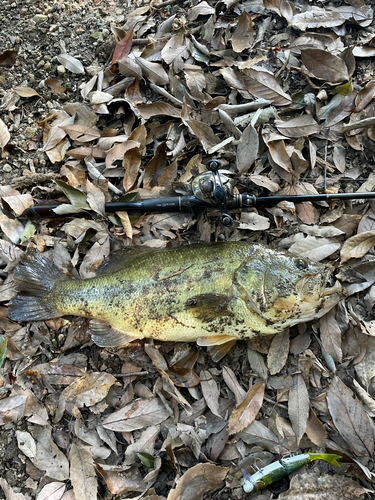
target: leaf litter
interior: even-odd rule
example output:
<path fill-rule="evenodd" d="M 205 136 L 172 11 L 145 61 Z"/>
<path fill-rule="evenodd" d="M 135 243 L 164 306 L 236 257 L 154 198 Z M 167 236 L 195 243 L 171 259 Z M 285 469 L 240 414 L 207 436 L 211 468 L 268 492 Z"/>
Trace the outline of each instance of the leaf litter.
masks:
<path fill-rule="evenodd" d="M 104 495 L 155 500 L 245 498 L 240 469 L 257 456 L 261 467 L 290 452 L 306 452 L 328 447 L 348 461 L 345 477 L 315 462 L 312 471 L 297 473 L 286 492 L 276 489 L 277 498 L 319 498 L 328 492 L 331 498 L 362 498 L 372 487 L 375 330 L 373 323 L 375 218 L 373 201 L 300 203 L 232 211 L 234 228 L 220 227 L 217 211 L 180 214 L 105 214 L 106 201 L 191 194 L 190 180 L 205 170 L 206 162 L 214 156 L 237 175 L 237 192 L 251 192 L 259 196 L 374 191 L 372 158 L 374 154 L 374 83 L 370 59 L 373 55 L 373 14 L 369 1 L 349 2 L 343 5 L 261 0 L 254 2 L 154 3 L 126 10 L 119 22 L 105 1 L 101 8 L 109 27 L 90 35 L 108 55 L 99 64 L 55 33 L 55 72 L 44 63 L 45 79 L 16 76 L 14 70 L 24 54 L 10 46 L 0 54 L 0 79 L 10 78 L 1 95 L 0 143 L 3 174 L 1 189 L 0 240 L 1 284 L 0 329 L 9 342 L 0 375 L 0 431 L 3 448 L 13 440 L 26 467 L 20 471 L 24 481 L 14 482 L 7 461 L 0 462 L 1 488 L 7 498 L 96 499 Z M 19 325 L 7 319 L 7 305 L 14 292 L 11 274 L 20 255 L 32 246 L 49 255 L 64 272 L 82 278 L 92 277 L 108 253 L 130 245 L 152 248 L 223 239 L 259 241 L 290 250 L 297 255 L 329 263 L 340 271 L 349 298 L 318 321 L 296 327 L 280 335 L 206 349 L 190 344 L 139 341 L 121 349 L 100 349 L 91 343 L 86 320 L 77 317 Z M 34 222 L 28 214 L 31 206 L 49 200 L 61 203 L 56 217 Z M 33 112 L 38 105 L 44 110 L 39 123 L 32 114 L 23 128 L 23 109 Z M 30 169 L 15 175 L 12 168 L 23 154 Z M 72 218 L 70 214 L 92 210 L 95 219 Z"/>

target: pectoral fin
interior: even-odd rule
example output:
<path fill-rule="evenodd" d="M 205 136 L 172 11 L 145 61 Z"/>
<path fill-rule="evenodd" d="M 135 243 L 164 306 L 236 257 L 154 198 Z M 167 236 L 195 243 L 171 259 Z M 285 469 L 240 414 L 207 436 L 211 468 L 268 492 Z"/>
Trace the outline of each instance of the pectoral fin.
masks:
<path fill-rule="evenodd" d="M 210 322 L 221 316 L 231 316 L 232 314 L 229 307 L 233 300 L 233 297 L 221 294 L 211 293 L 207 293 L 194 296 L 188 299 L 185 303 L 185 308 L 199 320 L 203 322 Z"/>
<path fill-rule="evenodd" d="M 217 334 L 219 335 L 214 335 L 207 337 L 202 337 L 197 340 L 197 344 L 200 346 L 211 346 L 224 344 L 238 339 L 232 336 L 223 334 Z"/>
<path fill-rule="evenodd" d="M 123 346 L 135 340 L 138 337 L 131 336 L 114 328 L 106 322 L 94 319 L 90 321 L 89 329 L 89 333 L 91 334 L 92 341 L 101 347 L 118 347 Z"/>

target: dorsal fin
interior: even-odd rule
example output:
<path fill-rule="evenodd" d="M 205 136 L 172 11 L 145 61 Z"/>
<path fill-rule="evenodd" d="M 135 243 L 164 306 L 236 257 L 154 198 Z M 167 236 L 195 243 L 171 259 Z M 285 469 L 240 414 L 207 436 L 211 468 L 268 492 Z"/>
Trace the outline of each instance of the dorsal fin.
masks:
<path fill-rule="evenodd" d="M 142 254 L 154 251 L 150 247 L 134 246 L 129 246 L 111 253 L 103 262 L 98 268 L 96 275 L 101 276 L 106 274 L 115 272 L 120 270 L 135 258 L 141 254 Z"/>

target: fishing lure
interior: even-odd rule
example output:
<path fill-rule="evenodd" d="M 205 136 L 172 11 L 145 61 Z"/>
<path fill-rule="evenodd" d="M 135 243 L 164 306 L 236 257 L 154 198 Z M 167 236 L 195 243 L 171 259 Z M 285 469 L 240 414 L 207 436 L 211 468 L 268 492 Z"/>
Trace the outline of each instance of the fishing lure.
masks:
<path fill-rule="evenodd" d="M 343 457 L 335 454 L 315 453 L 306 453 L 286 458 L 282 458 L 278 461 L 274 462 L 259 470 L 251 476 L 243 469 L 242 470 L 245 480 L 243 487 L 246 493 L 254 492 L 266 487 L 297 470 L 313 460 L 322 459 L 336 466 L 341 467 L 337 460 Z"/>

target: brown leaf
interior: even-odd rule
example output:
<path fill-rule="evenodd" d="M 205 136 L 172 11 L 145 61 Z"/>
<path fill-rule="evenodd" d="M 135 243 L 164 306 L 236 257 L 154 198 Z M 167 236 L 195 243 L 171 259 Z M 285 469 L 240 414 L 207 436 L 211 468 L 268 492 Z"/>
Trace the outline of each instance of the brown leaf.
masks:
<path fill-rule="evenodd" d="M 309 28 L 317 28 L 324 27 L 326 28 L 340 26 L 345 22 L 345 18 L 336 10 L 330 10 L 323 8 L 312 6 L 310 10 L 294 15 L 290 22 L 290 26 L 294 27 L 303 31 Z"/>
<path fill-rule="evenodd" d="M 289 351 L 289 332 L 288 330 L 278 334 L 276 334 L 272 341 L 268 354 L 267 359 L 267 365 L 269 369 L 271 376 L 279 373 L 284 366 L 287 360 Z"/>
<path fill-rule="evenodd" d="M 291 421 L 293 429 L 296 435 L 297 445 L 299 445 L 301 439 L 306 430 L 306 427 L 309 414 L 309 398 L 305 382 L 301 374 L 296 374 L 293 379 L 293 385 L 289 392 L 288 411 L 289 417 Z"/>
<path fill-rule="evenodd" d="M 169 491 L 168 500 L 183 500 L 187 499 L 202 500 L 204 495 L 208 492 L 212 490 L 224 480 L 229 470 L 227 467 L 221 467 L 208 463 L 200 463 L 188 469 L 185 473 L 177 482 L 176 487 Z"/>
<path fill-rule="evenodd" d="M 125 100 L 131 104 L 135 107 L 143 102 L 143 98 L 140 90 L 139 81 L 140 80 L 134 79 L 133 83 L 130 84 L 127 88 L 124 96 Z"/>
<path fill-rule="evenodd" d="M 105 195 L 99 187 L 87 180 L 86 184 L 87 196 L 87 202 L 92 210 L 101 215 L 105 217 Z"/>
<path fill-rule="evenodd" d="M 202 370 L 199 375 L 202 392 L 205 400 L 212 413 L 217 416 L 221 419 L 222 417 L 219 412 L 219 402 L 220 390 L 218 385 L 208 370 Z"/>
<path fill-rule="evenodd" d="M 28 208 L 34 204 L 34 200 L 30 194 L 16 194 L 18 195 L 6 196 L 1 199 L 19 216 L 23 214 Z"/>
<path fill-rule="evenodd" d="M 143 482 L 142 477 L 137 467 L 107 466 L 103 464 L 95 464 L 96 468 L 104 480 L 108 489 L 112 495 L 125 495 L 129 498 L 127 494 L 137 492 L 144 492 L 147 488 L 147 484 Z M 144 500 L 153 500 L 148 495 Z"/>
<path fill-rule="evenodd" d="M 252 45 L 254 40 L 253 33 L 253 26 L 251 16 L 244 10 L 239 17 L 237 25 L 235 30 L 230 40 L 232 44 L 233 50 L 238 53 L 243 52 L 246 48 L 250 48 Z"/>
<path fill-rule="evenodd" d="M 60 482 L 52 482 L 50 483 L 45 485 L 39 493 L 36 498 L 36 500 L 60 500 L 60 499 L 63 495 L 65 491 L 66 486 L 64 483 Z"/>
<path fill-rule="evenodd" d="M 222 372 L 224 381 L 232 392 L 234 393 L 236 404 L 239 405 L 245 397 L 246 396 L 246 392 L 239 383 L 233 371 L 228 367 L 224 366 Z"/>
<path fill-rule="evenodd" d="M 103 238 L 95 242 L 94 244 L 86 254 L 81 264 L 80 269 L 80 274 L 83 279 L 94 277 L 98 268 L 105 258 L 109 255 L 110 249 L 109 235 L 106 234 Z"/>
<path fill-rule="evenodd" d="M 229 436 L 230 435 L 237 433 L 241 431 L 253 422 L 258 414 L 263 402 L 265 387 L 265 383 L 261 381 L 255 384 L 250 388 L 242 402 L 238 405 L 232 413 L 229 420 L 228 429 Z"/>
<path fill-rule="evenodd" d="M 62 83 L 61 80 L 51 78 L 46 80 L 45 79 L 46 86 L 47 84 L 50 88 L 51 86 L 51 93 L 53 94 L 57 94 L 65 92 L 66 89 L 67 88 L 60 84 Z"/>
<path fill-rule="evenodd" d="M 186 42 L 184 33 L 179 33 L 172 36 L 163 48 L 161 52 L 162 59 L 164 60 L 167 65 L 172 65 L 176 73 L 182 69 L 185 63 L 184 60 L 188 58 L 189 54 Z"/>
<path fill-rule="evenodd" d="M 4 398 L 0 400 L 0 425 L 4 425 L 8 424 L 12 422 L 16 422 L 22 418 L 24 414 L 26 402 L 27 397 L 19 395 Z"/>
<path fill-rule="evenodd" d="M 340 253 L 341 257 L 341 263 L 345 262 L 352 258 L 360 258 L 364 256 L 375 244 L 375 230 L 371 230 L 353 236 L 346 240 L 342 248 Z"/>
<path fill-rule="evenodd" d="M 197 120 L 186 120 L 186 124 L 187 124 L 191 131 L 198 139 L 201 143 L 206 152 L 220 142 L 217 136 L 213 131 L 211 127 L 207 124 Z"/>
<path fill-rule="evenodd" d="M 296 138 L 309 135 L 320 132 L 320 128 L 319 124 L 315 121 L 311 115 L 306 114 L 285 121 L 281 123 L 276 124 L 277 129 L 283 134 L 289 137 Z"/>
<path fill-rule="evenodd" d="M 290 96 L 284 92 L 280 85 L 276 81 L 275 77 L 266 71 L 262 70 L 257 70 L 253 69 L 244 70 L 244 79 L 247 90 L 257 97 L 272 100 L 274 105 L 281 106 L 290 105 L 292 101 Z"/>
<path fill-rule="evenodd" d="M 138 399 L 108 416 L 103 422 L 103 427 L 118 432 L 126 432 L 131 431 L 160 423 L 166 420 L 170 415 L 169 413 L 159 398 L 154 397 L 149 399 Z"/>
<path fill-rule="evenodd" d="M 10 134 L 8 128 L 4 122 L 0 119 L 0 147 L 3 148 L 4 148 L 9 141 L 10 139 Z"/>
<path fill-rule="evenodd" d="M 188 16 L 188 21 L 192 21 L 196 20 L 199 15 L 203 15 L 203 16 L 215 13 L 215 9 L 212 7 L 204 0 L 193 7 L 189 9 Z"/>
<path fill-rule="evenodd" d="M 125 58 L 130 53 L 132 45 L 133 39 L 134 29 L 132 28 L 116 45 L 116 46 L 113 53 L 111 64 L 113 65 L 119 61 Z"/>
<path fill-rule="evenodd" d="M 6 500 L 27 500 L 27 497 L 22 494 L 21 492 L 17 493 L 13 490 L 4 478 L 0 478 L 0 485 L 5 495 Z"/>
<path fill-rule="evenodd" d="M 18 53 L 18 50 L 7 50 L 0 54 L 0 67 L 4 67 L 8 68 L 13 66 L 16 60 L 16 57 Z"/>
<path fill-rule="evenodd" d="M 348 69 L 344 61 L 339 57 L 327 51 L 319 49 L 305 49 L 301 51 L 301 58 L 302 62 L 308 71 L 312 73 L 314 77 L 323 80 L 334 83 L 336 82 L 340 82 L 349 80 L 349 76 Z"/>
<path fill-rule="evenodd" d="M 157 63 L 151 62 L 141 57 L 135 57 L 135 62 L 138 64 L 142 71 L 143 76 L 148 78 L 153 84 L 162 86 L 168 84 L 169 80 L 168 75 L 161 64 Z"/>
<path fill-rule="evenodd" d="M 77 74 L 81 74 L 85 73 L 85 71 L 81 61 L 67 53 L 63 53 L 57 56 L 56 56 L 61 65 L 65 68 L 73 73 Z"/>
<path fill-rule="evenodd" d="M 108 373 L 95 372 L 86 375 L 80 379 L 74 382 L 66 388 L 64 389 L 63 394 L 66 401 L 72 401 L 78 408 L 89 407 L 94 405 L 106 397 L 111 386 L 116 383 L 116 378 Z"/>
<path fill-rule="evenodd" d="M 29 87 L 16 87 L 12 89 L 21 97 L 27 98 L 29 97 L 36 96 L 41 97 L 35 90 Z"/>
<path fill-rule="evenodd" d="M 279 185 L 275 182 L 272 181 L 267 177 L 263 175 L 255 174 L 251 174 L 250 176 L 250 180 L 256 185 L 267 189 L 273 193 L 277 192 L 279 189 Z"/>
<path fill-rule="evenodd" d="M 246 230 L 259 231 L 267 229 L 270 227 L 270 222 L 268 218 L 255 213 L 241 212 L 240 223 L 238 227 L 239 229 Z"/>
<path fill-rule="evenodd" d="M 106 152 L 103 149 L 95 147 L 91 148 L 92 147 L 79 147 L 67 151 L 68 154 L 74 158 L 78 159 L 79 160 L 84 160 L 85 157 L 92 155 L 95 159 L 104 160 L 106 156 Z"/>
<path fill-rule="evenodd" d="M 320 261 L 326 258 L 330 255 L 337 251 L 340 248 L 341 244 L 330 239 L 326 238 L 307 237 L 299 240 L 290 247 L 289 251 L 301 257 L 306 257 L 312 260 Z"/>
<path fill-rule="evenodd" d="M 257 157 L 259 148 L 259 140 L 257 132 L 251 123 L 250 123 L 243 132 L 239 144 L 237 148 L 237 167 L 240 175 L 247 172 Z"/>
<path fill-rule="evenodd" d="M 97 500 L 97 491 L 98 485 L 90 447 L 82 445 L 79 441 L 77 444 L 73 442 L 71 446 L 69 457 L 70 459 L 70 480 L 74 489 L 75 500 Z"/>
<path fill-rule="evenodd" d="M 365 355 L 362 360 L 355 364 L 355 368 L 357 375 L 362 383 L 365 387 L 369 387 L 371 380 L 375 375 L 375 337 L 370 336 L 368 339 L 368 343 Z"/>
<path fill-rule="evenodd" d="M 370 420 L 367 414 L 359 401 L 354 396 L 353 392 L 336 376 L 335 376 L 327 392 L 327 397 L 328 407 L 336 427 L 341 436 L 351 448 L 355 451 L 357 455 L 372 457 L 374 452 L 374 436 Z"/>
<path fill-rule="evenodd" d="M 142 104 L 137 106 L 137 110 L 143 118 L 147 120 L 152 117 L 162 115 L 166 115 L 172 117 L 181 118 L 181 110 L 173 106 L 168 103 L 161 101 L 156 101 L 150 104 Z"/>
<path fill-rule="evenodd" d="M 341 330 L 335 316 L 337 308 L 335 307 L 320 319 L 320 334 L 323 346 L 327 353 L 333 357 L 337 361 L 341 362 L 342 358 L 341 339 Z"/>
<path fill-rule="evenodd" d="M 326 430 L 322 422 L 318 418 L 312 408 L 310 408 L 309 418 L 308 418 L 306 426 L 306 433 L 309 439 L 317 446 L 322 448 L 326 448 L 327 434 Z"/>
<path fill-rule="evenodd" d="M 134 148 L 125 152 L 123 159 L 123 165 L 125 172 L 124 174 L 123 185 L 125 193 L 131 190 L 136 182 L 141 164 L 142 153 L 140 148 Z"/>
<path fill-rule="evenodd" d="M 71 139 L 81 142 L 89 142 L 98 139 L 100 136 L 100 131 L 91 127 L 83 125 L 69 125 L 65 126 L 61 126 L 60 128 L 67 132 Z"/>

